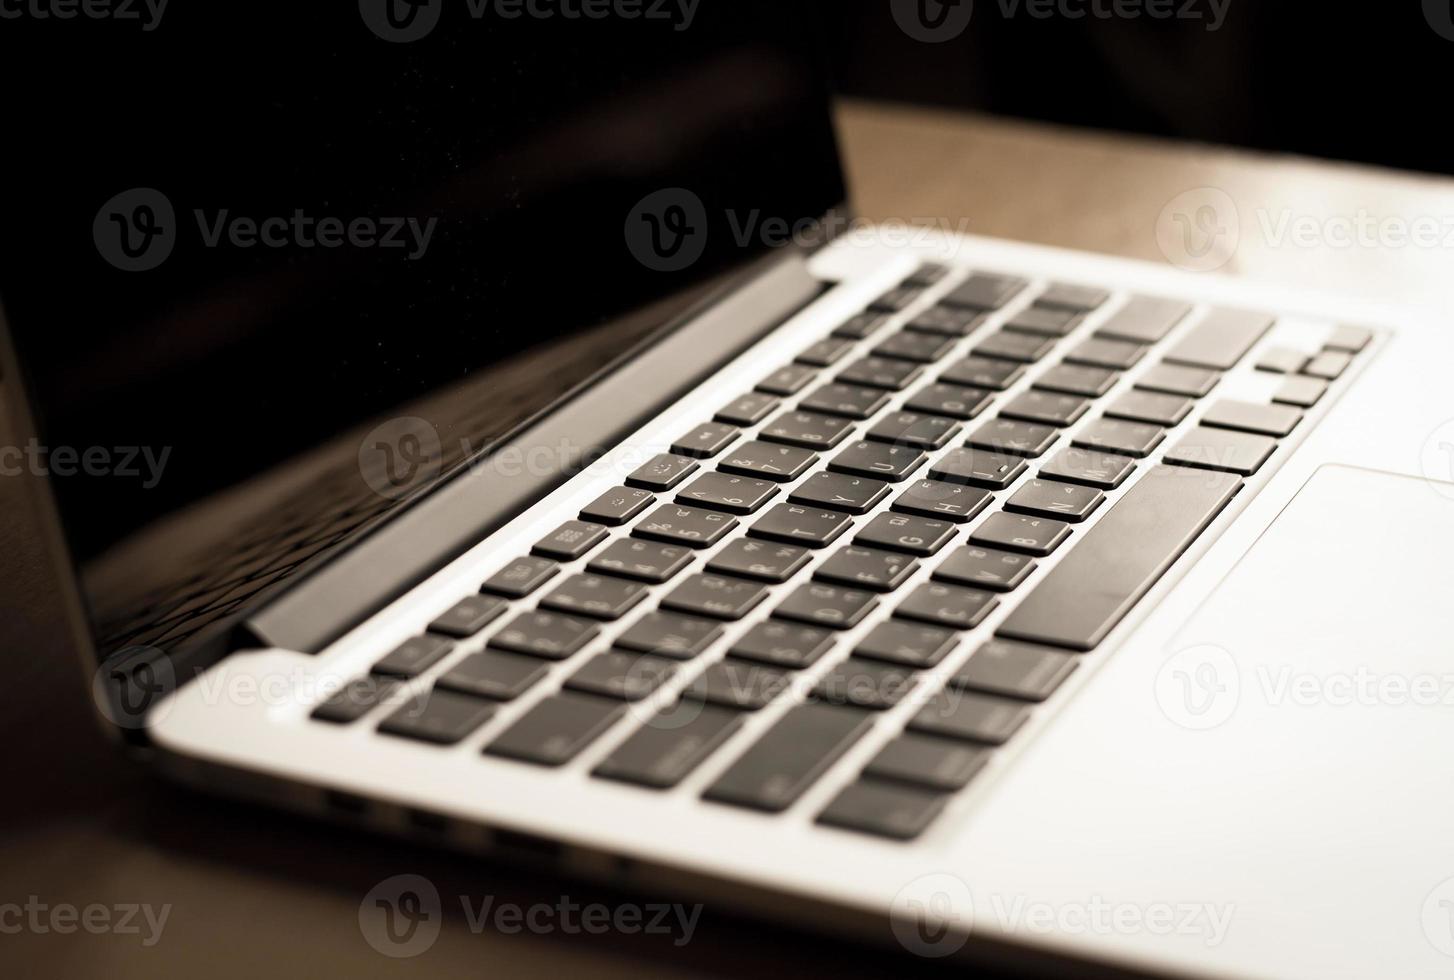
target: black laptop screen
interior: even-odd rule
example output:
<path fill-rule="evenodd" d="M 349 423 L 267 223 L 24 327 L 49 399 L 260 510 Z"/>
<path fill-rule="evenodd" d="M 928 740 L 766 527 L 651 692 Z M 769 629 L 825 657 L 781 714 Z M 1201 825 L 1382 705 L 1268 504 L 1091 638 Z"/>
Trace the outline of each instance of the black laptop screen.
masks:
<path fill-rule="evenodd" d="M 7 462 L 48 474 L 104 652 L 141 643 L 169 648 L 233 613 L 374 521 L 463 457 L 481 451 L 641 341 L 767 247 L 740 233 L 743 216 L 816 217 L 844 197 L 809 6 L 749 0 L 395 0 L 278 4 L 211 3 L 78 6 L 64 19 L 35 4 L 4 22 L 0 74 L 7 86 L 6 217 L 0 225 L 0 297 L 36 415 L 36 438 L 7 452 Z M 715 234 L 683 236 L 699 219 Z"/>

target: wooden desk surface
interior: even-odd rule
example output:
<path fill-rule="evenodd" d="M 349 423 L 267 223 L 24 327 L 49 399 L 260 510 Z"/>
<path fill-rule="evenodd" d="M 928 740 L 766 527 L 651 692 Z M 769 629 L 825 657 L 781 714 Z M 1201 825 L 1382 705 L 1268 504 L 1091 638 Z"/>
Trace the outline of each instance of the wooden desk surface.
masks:
<path fill-rule="evenodd" d="M 392 976 L 425 969 L 431 976 L 535 976 L 666 977 L 786 974 L 894 975 L 902 958 L 707 910 L 687 946 L 662 936 L 473 934 L 457 909 L 431 950 L 414 960 L 379 957 L 360 937 L 359 904 L 372 885 L 391 875 L 415 871 L 437 882 L 442 893 L 521 904 L 632 900 L 575 881 L 514 870 L 198 796 L 170 787 L 120 760 L 94 730 L 75 669 L 54 626 L 50 583 L 12 480 L 0 480 L 0 625 L 7 682 L 0 691 L 7 799 L 0 818 L 0 930 L 6 903 L 171 905 L 161 940 L 147 949 L 138 935 L 0 933 L 0 968 L 7 976 L 130 977 Z M 839 120 L 858 212 L 874 219 L 945 220 L 977 233 L 1162 261 L 1168 203 L 1189 191 L 1218 187 L 1238 214 L 1242 231 L 1220 271 L 1449 308 L 1454 296 L 1445 285 L 1448 248 L 1394 243 L 1389 219 L 1449 221 L 1454 212 L 1453 180 L 884 106 L 846 104 Z M 1363 213 L 1386 240 L 1376 247 L 1341 247 L 1328 241 L 1296 244 L 1277 234 L 1283 216 L 1329 230 Z"/>

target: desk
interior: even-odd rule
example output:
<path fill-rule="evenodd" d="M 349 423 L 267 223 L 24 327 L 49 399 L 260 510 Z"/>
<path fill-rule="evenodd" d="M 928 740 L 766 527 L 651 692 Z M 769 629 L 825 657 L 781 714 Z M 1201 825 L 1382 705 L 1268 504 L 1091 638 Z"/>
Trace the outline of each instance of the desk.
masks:
<path fill-rule="evenodd" d="M 791 931 L 708 909 L 689 943 L 678 949 L 669 936 L 473 934 L 455 902 L 437 943 L 418 959 L 390 960 L 375 954 L 359 935 L 359 902 L 377 881 L 411 871 L 436 881 L 449 909 L 453 895 L 517 904 L 632 900 L 576 881 L 472 860 L 196 795 L 167 785 L 118 758 L 92 725 L 88 704 L 54 621 L 51 583 L 12 480 L 0 480 L 0 607 L 7 681 L 0 693 L 7 799 L 0 817 L 0 905 L 36 897 L 47 903 L 172 906 L 160 943 L 145 949 L 142 935 L 0 935 L 0 970 L 10 977 L 248 978 L 276 976 L 593 977 L 611 978 L 782 975 L 895 976 L 903 957 Z M 1454 295 L 1445 285 L 1450 251 L 1441 247 L 1293 245 L 1274 236 L 1282 215 L 1331 228 L 1340 220 L 1454 216 L 1454 180 L 1067 130 L 968 116 L 848 102 L 840 107 L 840 125 L 857 211 L 872 220 L 961 220 L 972 232 L 1166 262 L 1156 231 L 1168 204 L 1187 191 L 1216 187 L 1236 204 L 1243 232 L 1220 272 L 1450 308 Z"/>

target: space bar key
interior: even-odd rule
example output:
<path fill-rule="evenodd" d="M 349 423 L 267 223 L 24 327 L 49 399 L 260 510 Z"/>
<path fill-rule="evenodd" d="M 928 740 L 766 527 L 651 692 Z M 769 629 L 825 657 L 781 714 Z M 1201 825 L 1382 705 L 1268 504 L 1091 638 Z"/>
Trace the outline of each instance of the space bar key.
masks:
<path fill-rule="evenodd" d="M 1213 474 L 1164 465 L 1148 471 L 1047 575 L 996 630 L 1000 636 L 1086 651 L 1094 649 L 1198 537 L 1239 490 L 1243 482 L 1233 474 Z"/>

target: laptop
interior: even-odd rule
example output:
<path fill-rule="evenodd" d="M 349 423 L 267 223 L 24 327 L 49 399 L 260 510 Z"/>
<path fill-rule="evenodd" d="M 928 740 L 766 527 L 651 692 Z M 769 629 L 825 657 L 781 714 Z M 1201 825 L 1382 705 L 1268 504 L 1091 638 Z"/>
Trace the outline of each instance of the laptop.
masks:
<path fill-rule="evenodd" d="M 1026 970 L 1211 977 L 1444 976 L 1454 953 L 1450 754 L 1451 334 L 1420 314 L 1175 268 L 976 237 L 910 220 L 873 226 L 854 217 L 838 156 L 818 26 L 810 7 L 734 0 L 585 18 L 555 7 L 419 4 L 265 14 L 219 4 L 170 11 L 155 27 L 101 19 L 16 21 L 14 71 L 62 57 L 91 71 L 56 75 L 10 116 L 27 152 L 13 155 L 0 267 L 12 463 L 34 477 L 89 695 L 119 746 L 184 784 L 444 846 L 531 862 L 648 892 L 710 901 L 902 952 Z M 123 111 L 96 91 L 95 78 L 119 78 L 141 101 Z"/>

